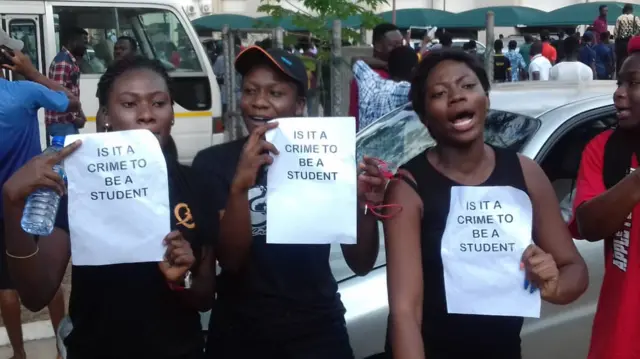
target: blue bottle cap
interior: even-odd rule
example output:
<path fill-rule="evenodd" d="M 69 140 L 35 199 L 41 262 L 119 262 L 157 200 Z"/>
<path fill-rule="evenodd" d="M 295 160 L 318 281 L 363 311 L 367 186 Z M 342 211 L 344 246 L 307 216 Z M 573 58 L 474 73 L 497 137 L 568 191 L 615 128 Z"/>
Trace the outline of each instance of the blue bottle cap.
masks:
<path fill-rule="evenodd" d="M 55 146 L 60 147 L 64 147 L 65 137 L 66 136 L 54 136 L 52 141 L 52 145 Z"/>

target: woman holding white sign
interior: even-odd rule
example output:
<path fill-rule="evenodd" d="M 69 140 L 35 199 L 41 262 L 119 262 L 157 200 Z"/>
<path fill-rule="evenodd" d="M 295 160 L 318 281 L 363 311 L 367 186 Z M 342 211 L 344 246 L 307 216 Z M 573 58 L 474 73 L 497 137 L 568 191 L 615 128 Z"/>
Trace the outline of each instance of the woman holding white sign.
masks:
<path fill-rule="evenodd" d="M 172 232 L 159 240 L 167 246 L 163 262 L 133 263 L 72 267 L 72 288 L 69 311 L 74 330 L 65 340 L 68 359 L 124 359 L 145 358 L 194 359 L 202 357 L 203 349 L 199 311 L 210 307 L 214 281 L 212 241 L 217 229 L 217 217 L 203 212 L 188 168 L 178 164 L 176 155 L 167 152 L 173 118 L 172 98 L 169 89 L 169 76 L 159 62 L 143 58 L 120 60 L 108 68 L 98 84 L 100 102 L 106 107 L 105 120 L 113 131 L 147 129 L 156 135 L 164 149 L 169 179 L 169 200 L 172 210 L 170 221 Z M 40 310 L 50 299 L 60 285 L 70 257 L 70 245 L 66 195 L 61 202 L 54 232 L 46 238 L 34 238 L 21 230 L 20 221 L 26 197 L 39 187 L 53 188 L 64 195 L 66 182 L 52 171 L 52 166 L 70 155 L 81 144 L 76 142 L 56 154 L 39 156 L 20 169 L 5 185 L 3 191 L 6 214 L 7 254 L 11 271 L 24 304 L 32 311 Z M 131 218 L 137 218 L 136 213 L 130 213 Z"/>
<path fill-rule="evenodd" d="M 413 107 L 438 144 L 403 165 L 387 190 L 386 202 L 401 205 L 404 210 L 384 221 L 390 306 L 390 337 L 393 358 L 474 358 L 515 359 L 521 357 L 520 334 L 524 317 L 539 317 L 541 298 L 556 305 L 575 301 L 586 289 L 588 282 L 587 269 L 573 242 L 561 215 L 555 193 L 547 177 L 535 162 L 516 153 L 486 145 L 483 134 L 486 114 L 489 109 L 489 81 L 483 68 L 473 56 L 455 49 L 431 53 L 423 59 L 412 82 L 411 95 Z"/>
<path fill-rule="evenodd" d="M 250 137 L 210 148 L 199 153 L 193 164 L 211 183 L 217 177 L 219 194 L 214 200 L 219 202 L 222 216 L 220 241 L 217 250 L 222 273 L 218 278 L 218 295 L 213 309 L 208 341 L 208 357 L 217 359 L 258 358 L 352 359 L 353 355 L 345 325 L 344 310 L 329 263 L 330 245 L 267 244 L 266 204 L 265 200 L 267 188 L 265 166 L 273 162 L 269 152 L 277 155 L 278 149 L 264 139 L 264 133 L 278 125 L 267 121 L 279 118 L 302 116 L 305 106 L 305 95 L 308 84 L 304 65 L 298 57 L 277 49 L 264 50 L 253 46 L 240 53 L 235 63 L 236 70 L 243 75 L 241 109 Z M 365 233 L 356 245 L 342 246 L 348 264 L 357 274 L 364 275 L 372 268 L 378 253 L 377 219 L 361 210 L 359 221 L 359 232 Z M 369 184 L 379 192 L 367 195 L 371 201 L 381 201 L 381 187 L 384 183 L 375 164 L 371 163 L 367 172 L 360 177 L 358 187 L 364 189 L 363 184 Z"/>

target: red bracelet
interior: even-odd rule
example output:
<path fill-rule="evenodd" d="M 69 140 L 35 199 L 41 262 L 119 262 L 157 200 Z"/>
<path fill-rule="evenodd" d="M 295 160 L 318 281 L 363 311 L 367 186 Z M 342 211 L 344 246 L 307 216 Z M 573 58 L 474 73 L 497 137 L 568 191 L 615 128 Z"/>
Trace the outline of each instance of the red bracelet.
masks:
<path fill-rule="evenodd" d="M 168 285 L 171 290 L 176 291 L 184 291 L 190 288 L 192 279 L 191 276 L 191 271 L 187 271 L 185 275 L 185 277 L 183 281 L 185 285 L 179 285 L 175 283 L 171 282 L 167 282 Z"/>
<path fill-rule="evenodd" d="M 388 219 L 394 216 L 402 210 L 402 206 L 398 204 L 381 204 L 365 203 L 364 213 L 366 216 L 369 212 L 380 219 Z M 391 180 L 394 176 L 387 163 L 380 159 L 376 158 L 372 158 L 377 164 L 379 170 L 383 177 L 389 180 Z M 383 214 L 378 210 L 386 210 L 387 214 Z M 387 210 L 394 208 L 397 210 L 392 212 Z"/>

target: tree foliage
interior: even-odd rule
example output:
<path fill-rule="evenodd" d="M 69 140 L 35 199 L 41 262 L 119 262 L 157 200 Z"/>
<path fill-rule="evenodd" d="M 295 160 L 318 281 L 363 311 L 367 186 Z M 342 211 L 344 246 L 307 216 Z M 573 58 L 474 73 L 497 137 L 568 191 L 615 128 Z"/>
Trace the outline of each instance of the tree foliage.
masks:
<path fill-rule="evenodd" d="M 331 32 L 333 20 L 338 19 L 343 21 L 352 20 L 342 25 L 342 41 L 359 42 L 360 38 L 359 28 L 350 28 L 346 27 L 355 17 L 359 17 L 359 21 L 364 28 L 371 29 L 382 20 L 374 12 L 381 4 L 387 4 L 387 0 L 268 0 L 262 0 L 258 11 L 266 13 L 277 20 L 284 19 L 291 19 L 292 24 L 302 32 L 307 31 L 316 39 L 320 40 L 321 44 L 330 44 L 332 36 Z M 293 39 L 289 35 L 285 42 L 289 42 Z"/>

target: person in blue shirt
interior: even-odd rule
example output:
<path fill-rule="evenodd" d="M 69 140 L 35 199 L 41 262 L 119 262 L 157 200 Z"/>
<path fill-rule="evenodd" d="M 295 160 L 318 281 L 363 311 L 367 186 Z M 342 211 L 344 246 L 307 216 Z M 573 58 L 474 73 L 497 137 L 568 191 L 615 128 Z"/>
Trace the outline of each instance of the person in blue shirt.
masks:
<path fill-rule="evenodd" d="M 10 81 L 4 78 L 2 69 L 0 69 L 0 188 L 11 175 L 31 159 L 41 152 L 39 126 L 37 112 L 41 108 L 62 112 L 79 111 L 81 107 L 78 99 L 67 91 L 62 86 L 43 75 L 34 67 L 27 56 L 22 53 L 23 43 L 10 37 L 0 29 L 0 63 L 3 69 L 23 76 L 29 81 Z M 0 195 L 0 310 L 14 353 L 13 359 L 26 358 L 22 336 L 20 300 L 8 273 L 7 262 L 5 255 L 5 241 L 2 199 Z M 65 315 L 65 307 L 62 293 L 60 289 L 48 306 L 54 329 Z"/>
<path fill-rule="evenodd" d="M 594 74 L 596 74 L 596 53 L 593 46 L 593 33 L 587 30 L 582 37 L 582 45 L 579 51 L 579 61 L 583 63 L 591 68 Z"/>
<path fill-rule="evenodd" d="M 614 69 L 615 64 L 614 57 L 614 53 L 612 48 L 610 45 L 610 32 L 604 32 L 600 34 L 600 41 L 594 48 L 596 55 L 596 71 L 597 79 L 611 79 Z"/>

